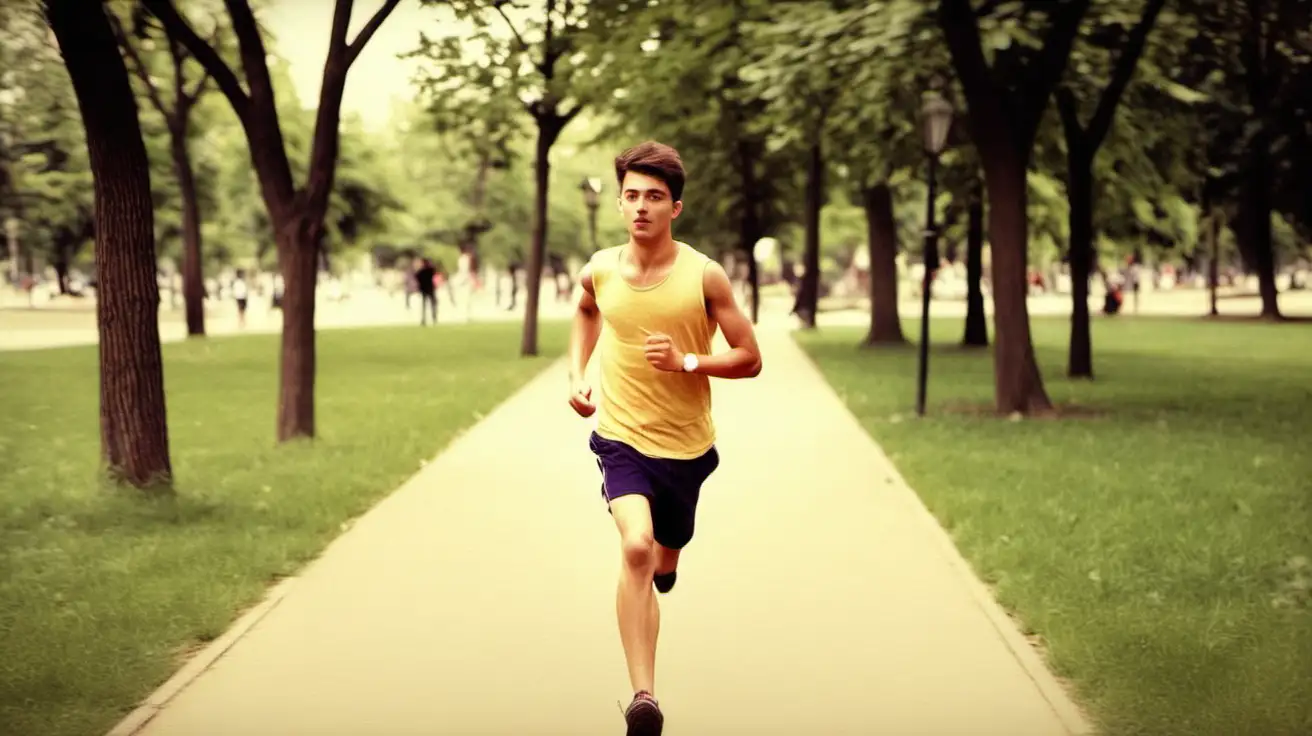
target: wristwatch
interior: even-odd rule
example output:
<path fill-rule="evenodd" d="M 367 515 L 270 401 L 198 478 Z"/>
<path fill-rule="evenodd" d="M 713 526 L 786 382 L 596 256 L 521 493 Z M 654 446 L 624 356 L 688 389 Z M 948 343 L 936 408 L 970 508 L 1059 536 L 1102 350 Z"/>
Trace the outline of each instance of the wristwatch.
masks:
<path fill-rule="evenodd" d="M 685 353 L 683 364 L 683 368 L 684 372 L 692 373 L 696 371 L 699 365 L 699 362 L 696 354 L 690 353 Z"/>

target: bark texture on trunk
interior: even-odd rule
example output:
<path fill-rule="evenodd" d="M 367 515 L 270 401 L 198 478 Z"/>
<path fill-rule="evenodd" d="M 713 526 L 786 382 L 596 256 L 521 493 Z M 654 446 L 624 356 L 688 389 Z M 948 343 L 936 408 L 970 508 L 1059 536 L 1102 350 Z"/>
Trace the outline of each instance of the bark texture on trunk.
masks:
<path fill-rule="evenodd" d="M 76 0 L 48 0 L 45 11 L 64 58 L 83 119 L 94 182 L 100 381 L 100 413 L 102 457 L 112 476 L 140 488 L 166 489 L 172 478 L 158 321 L 159 296 L 156 275 L 153 211 L 148 160 L 141 133 L 134 95 L 105 10 Z"/>
<path fill-rule="evenodd" d="M 966 266 L 967 280 L 967 311 L 962 345 L 972 347 L 987 347 L 989 343 L 984 297 L 982 290 L 984 226 L 984 208 L 982 186 L 978 181 L 973 188 L 968 213 Z"/>
<path fill-rule="evenodd" d="M 284 284 L 282 307 L 283 323 L 281 334 L 281 349 L 277 436 L 280 443 L 298 437 L 313 437 L 316 424 L 315 399 L 316 351 L 315 314 L 318 261 L 316 244 L 319 237 L 313 222 L 303 220 L 281 229 L 286 240 L 279 240 L 280 268 Z"/>
<path fill-rule="evenodd" d="M 1272 204 L 1271 179 L 1273 174 L 1269 154 L 1270 136 L 1263 131 L 1256 134 L 1250 144 L 1247 181 L 1241 196 L 1239 237 L 1245 259 L 1257 276 L 1262 305 L 1261 316 L 1267 319 L 1278 320 L 1282 318 L 1278 302 L 1278 293 L 1275 278 L 1277 264 L 1275 256 L 1271 222 Z"/>
<path fill-rule="evenodd" d="M 548 126 L 550 121 L 540 121 L 535 154 L 535 197 L 532 236 L 526 270 L 526 304 L 521 346 L 521 357 L 536 356 L 538 352 L 538 319 L 541 285 L 546 246 L 548 224 L 547 220 L 549 177 L 549 154 L 557 132 Z"/>
<path fill-rule="evenodd" d="M 901 328 L 898 306 L 898 287 L 896 259 L 898 248 L 891 189 L 886 182 L 862 190 L 862 201 L 867 221 L 870 275 L 871 321 L 865 345 L 890 344 L 906 344 L 906 339 Z"/>
<path fill-rule="evenodd" d="M 1014 154 L 997 156 L 992 166 L 986 166 L 987 187 L 990 194 L 989 221 L 989 241 L 992 245 L 992 272 L 995 343 L 994 352 L 996 409 L 1003 414 L 1019 413 L 1024 414 L 1048 411 L 1052 406 L 1041 379 L 1034 352 L 1028 316 L 1026 270 L 1028 229 L 1026 168 L 1023 158 Z"/>
<path fill-rule="evenodd" d="M 1089 301 L 1089 287 L 1094 259 L 1093 236 L 1093 180 L 1091 156 L 1083 147 L 1068 140 L 1068 188 L 1070 241 L 1069 246 L 1069 261 L 1072 284 L 1072 311 L 1067 373 L 1072 378 L 1093 378 L 1091 331 Z"/>
<path fill-rule="evenodd" d="M 197 187 L 187 144 L 187 122 L 184 118 L 170 125 L 170 139 L 172 156 L 182 207 L 182 224 L 184 245 L 182 263 L 182 286 L 188 336 L 195 337 L 205 335 L 203 276 L 202 267 L 202 239 Z"/>

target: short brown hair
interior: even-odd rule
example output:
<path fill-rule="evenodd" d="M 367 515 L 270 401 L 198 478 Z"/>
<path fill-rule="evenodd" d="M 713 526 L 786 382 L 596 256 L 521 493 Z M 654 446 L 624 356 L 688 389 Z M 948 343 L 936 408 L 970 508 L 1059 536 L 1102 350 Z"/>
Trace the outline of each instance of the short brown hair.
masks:
<path fill-rule="evenodd" d="M 615 159 L 615 168 L 618 184 L 622 186 L 625 175 L 630 171 L 658 178 L 666 184 L 674 201 L 680 201 L 685 183 L 685 173 L 679 153 L 673 147 L 654 141 L 647 141 L 626 150 Z"/>

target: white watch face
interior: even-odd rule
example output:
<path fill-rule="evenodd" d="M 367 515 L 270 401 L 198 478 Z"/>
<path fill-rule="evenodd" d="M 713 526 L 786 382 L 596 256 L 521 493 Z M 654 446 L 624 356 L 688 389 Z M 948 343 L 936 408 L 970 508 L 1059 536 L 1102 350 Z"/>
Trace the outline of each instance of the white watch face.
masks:
<path fill-rule="evenodd" d="M 685 355 L 684 364 L 684 368 L 685 372 L 691 372 L 695 371 L 698 365 L 698 360 L 696 355 L 690 353 Z"/>

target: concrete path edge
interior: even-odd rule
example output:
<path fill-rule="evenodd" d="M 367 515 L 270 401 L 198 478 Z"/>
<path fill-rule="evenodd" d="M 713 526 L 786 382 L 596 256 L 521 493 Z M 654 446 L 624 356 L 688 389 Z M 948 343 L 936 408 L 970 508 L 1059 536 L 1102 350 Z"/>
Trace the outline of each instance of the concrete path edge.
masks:
<path fill-rule="evenodd" d="M 141 732 L 148 724 L 168 703 L 208 670 L 282 601 L 294 586 L 300 575 L 292 575 L 284 578 L 267 591 L 261 601 L 241 615 L 224 633 L 191 657 L 169 678 L 108 732 L 105 736 L 133 736 Z M 412 475 L 358 517 L 348 520 L 344 531 L 328 542 L 320 552 L 301 566 L 301 574 L 315 564 L 350 531 L 358 519 L 391 496 L 415 482 L 436 457 L 451 451 L 462 443 L 470 428 L 481 423 L 543 378 L 553 367 L 564 361 L 563 357 L 547 363 L 472 425 L 458 432 Z"/>
<path fill-rule="evenodd" d="M 893 492 L 901 494 L 934 539 L 936 544 L 1017 661 L 1072 736 L 1093 736 L 1096 731 L 1071 694 L 1057 679 L 1041 656 L 1030 643 L 957 547 L 951 536 L 902 476 L 900 471 L 856 417 L 849 409 L 845 414 L 869 441 L 871 451 L 884 459 L 891 472 Z M 813 369 L 823 377 L 823 372 L 808 351 L 797 345 Z"/>
<path fill-rule="evenodd" d="M 267 592 L 261 601 L 242 615 L 221 635 L 189 659 L 162 685 L 155 690 L 137 707 L 108 732 L 107 736 L 133 736 L 148 724 L 167 703 L 205 672 L 262 619 L 280 603 L 295 582 L 295 576 L 283 579 Z"/>

